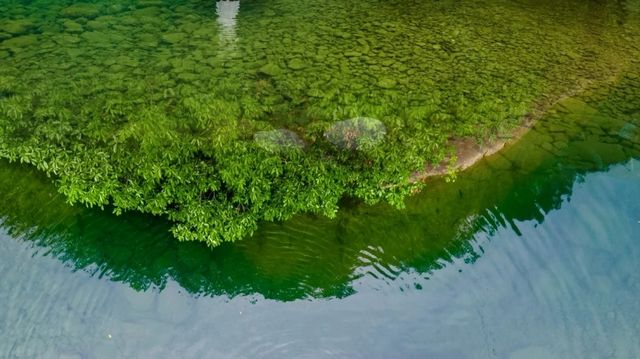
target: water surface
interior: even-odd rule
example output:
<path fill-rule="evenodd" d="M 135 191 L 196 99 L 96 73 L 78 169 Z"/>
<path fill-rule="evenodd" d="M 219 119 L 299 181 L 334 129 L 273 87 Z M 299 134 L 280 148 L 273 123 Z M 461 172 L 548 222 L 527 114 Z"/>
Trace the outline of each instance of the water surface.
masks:
<path fill-rule="evenodd" d="M 3 163 L 0 185 L 2 226 L 0 272 L 1 333 L 0 354 L 9 357 L 149 357 L 363 357 L 514 358 L 636 358 L 640 350 L 637 337 L 640 332 L 640 276 L 636 270 L 640 254 L 640 123 L 635 82 L 626 78 L 620 86 L 579 99 L 564 100 L 518 143 L 460 175 L 456 181 L 432 180 L 425 191 L 411 198 L 402 212 L 383 205 L 372 207 L 347 202 L 336 220 L 304 215 L 282 224 L 264 224 L 253 238 L 211 250 L 200 244 L 176 242 L 167 232 L 168 224 L 160 219 L 140 216 L 117 217 L 101 211 L 68 206 L 47 179 L 29 168 Z"/>
<path fill-rule="evenodd" d="M 367 206 L 346 198 L 336 219 L 303 214 L 283 223 L 262 223 L 254 237 L 210 250 L 203 244 L 177 242 L 168 231 L 172 224 L 162 218 L 69 206 L 49 178 L 29 166 L 0 162 L 0 356 L 12 358 L 214 357 L 485 358 L 637 358 L 640 354 L 640 273 L 640 78 L 640 62 L 631 55 L 640 6 L 635 1 L 493 2 L 484 8 L 456 2 L 252 2 L 148 1 L 94 2 L 76 7 L 70 2 L 0 1 L 0 106 L 13 116 L 21 113 L 16 98 L 30 98 L 28 110 L 55 104 L 63 121 L 66 111 L 118 117 L 124 112 L 161 105 L 169 118 L 178 100 L 195 96 L 195 102 L 216 99 L 227 103 L 260 104 L 256 119 L 274 127 L 306 126 L 310 122 L 361 114 L 363 104 L 387 121 L 412 103 L 418 118 L 431 97 L 446 107 L 477 90 L 476 105 L 488 94 L 513 104 L 553 95 L 580 82 L 604 83 L 556 105 L 521 141 L 459 175 L 455 183 L 435 178 L 400 211 L 385 205 Z M 455 66 L 440 69 L 432 59 L 445 58 Z M 492 112 L 492 107 L 467 106 L 471 113 Z M 382 42 L 375 48 L 368 44 L 372 33 Z M 534 92 L 517 92 L 524 84 Z"/>

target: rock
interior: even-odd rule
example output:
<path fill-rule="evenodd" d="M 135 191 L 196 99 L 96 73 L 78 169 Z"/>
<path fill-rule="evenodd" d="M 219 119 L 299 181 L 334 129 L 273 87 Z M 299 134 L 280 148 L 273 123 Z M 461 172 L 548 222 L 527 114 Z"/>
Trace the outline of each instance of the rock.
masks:
<path fill-rule="evenodd" d="M 67 56 L 68 56 L 71 58 L 76 58 L 86 53 L 85 52 L 83 49 L 75 47 L 71 48 L 67 48 L 66 51 Z"/>
<path fill-rule="evenodd" d="M 387 67 L 388 67 L 392 66 L 395 62 L 394 60 L 388 59 L 386 60 L 384 60 L 380 62 L 381 65 Z"/>
<path fill-rule="evenodd" d="M 382 122 L 374 118 L 360 117 L 350 119 L 334 123 L 324 134 L 325 138 L 337 147 L 343 149 L 360 150 L 370 148 L 381 143 L 386 135 L 386 128 Z"/>
<path fill-rule="evenodd" d="M 86 25 L 89 29 L 94 30 L 104 30 L 108 28 L 109 27 L 109 23 L 102 21 L 101 22 L 99 17 L 98 19 L 88 21 Z"/>
<path fill-rule="evenodd" d="M 265 131 L 259 131 L 254 135 L 254 139 L 257 144 L 264 149 L 273 152 L 288 149 L 299 149 L 304 148 L 304 143 L 295 132 L 285 129 L 275 129 L 277 130 Z"/>
<path fill-rule="evenodd" d="M 4 41 L 0 43 L 0 47 L 7 49 L 13 49 L 25 47 L 33 45 L 38 42 L 38 36 L 34 35 L 23 35 L 25 36 L 20 36 L 9 39 Z"/>
<path fill-rule="evenodd" d="M 280 67 L 277 65 L 273 63 L 267 63 L 258 69 L 258 73 L 264 75 L 271 76 L 275 76 L 279 75 L 282 71 Z"/>
<path fill-rule="evenodd" d="M 390 89 L 394 88 L 397 84 L 397 81 L 393 79 L 389 78 L 381 78 L 380 80 L 379 78 L 377 85 L 382 88 L 385 89 Z"/>
<path fill-rule="evenodd" d="M 569 97 L 562 100 L 557 103 L 556 108 L 565 113 L 574 113 L 584 115 L 590 114 L 589 115 L 597 113 L 597 110 L 593 108 L 586 103 L 576 98 Z"/>
<path fill-rule="evenodd" d="M 194 32 L 202 29 L 204 25 L 197 20 L 200 20 L 196 18 L 194 19 L 190 19 L 187 21 L 181 24 L 178 28 L 181 32 L 189 34 L 195 33 Z"/>
<path fill-rule="evenodd" d="M 21 19 L 17 20 L 8 20 L 0 22 L 0 28 L 3 32 L 15 35 L 23 34 L 35 27 L 34 23 L 27 19 Z"/>
<path fill-rule="evenodd" d="M 306 65 L 302 59 L 298 58 L 294 58 L 288 62 L 288 67 L 293 70 L 300 70 L 306 67 Z"/>
<path fill-rule="evenodd" d="M 74 18 L 78 18 L 82 17 L 87 18 L 94 18 L 100 14 L 100 8 L 98 5 L 89 3 L 83 3 L 81 4 L 75 4 L 65 8 L 61 11 L 61 15 L 65 17 Z"/>
<path fill-rule="evenodd" d="M 192 32 L 192 36 L 196 37 L 201 38 L 209 39 L 214 37 L 215 32 L 216 31 L 206 26 L 202 26 Z"/>
<path fill-rule="evenodd" d="M 177 32 L 175 33 L 166 33 L 162 35 L 162 40 L 169 43 L 174 44 L 184 41 L 186 38 L 186 33 Z"/>
<path fill-rule="evenodd" d="M 621 138 L 634 142 L 634 139 L 640 135 L 640 132 L 638 128 L 635 124 L 631 123 L 626 123 L 620 130 L 618 134 Z"/>
<path fill-rule="evenodd" d="M 89 42 L 93 45 L 104 45 L 108 44 L 112 41 L 111 40 L 110 36 L 106 33 L 97 31 L 89 31 L 81 34 L 80 36 L 84 39 Z"/>
<path fill-rule="evenodd" d="M 497 170 L 508 170 L 512 168 L 512 164 L 504 155 L 499 152 L 495 154 L 495 155 L 487 157 L 486 158 L 487 163 L 492 169 Z"/>
<path fill-rule="evenodd" d="M 157 37 L 151 34 L 145 33 L 140 35 L 138 39 L 138 45 L 142 46 L 151 47 L 156 47 L 158 43 L 158 41 Z"/>
<path fill-rule="evenodd" d="M 59 35 L 54 37 L 53 40 L 57 43 L 63 45 L 73 44 L 77 43 L 81 41 L 80 37 L 76 35 L 66 34 L 63 33 Z"/>
<path fill-rule="evenodd" d="M 344 53 L 345 58 L 346 57 L 360 57 L 361 55 L 361 53 L 356 51 L 348 51 Z"/>
<path fill-rule="evenodd" d="M 117 64 L 132 67 L 137 67 L 139 64 L 137 60 L 128 56 L 124 55 L 121 55 L 115 59 Z"/>
<path fill-rule="evenodd" d="M 79 33 L 83 32 L 83 26 L 79 23 L 73 20 L 65 20 L 63 23 L 66 32 L 75 33 Z"/>
<path fill-rule="evenodd" d="M 98 46 L 102 47 L 106 46 L 110 46 L 113 44 L 123 44 L 127 42 L 127 39 L 124 35 L 114 32 L 92 31 L 83 32 L 80 36 L 87 40 L 94 46 Z"/>

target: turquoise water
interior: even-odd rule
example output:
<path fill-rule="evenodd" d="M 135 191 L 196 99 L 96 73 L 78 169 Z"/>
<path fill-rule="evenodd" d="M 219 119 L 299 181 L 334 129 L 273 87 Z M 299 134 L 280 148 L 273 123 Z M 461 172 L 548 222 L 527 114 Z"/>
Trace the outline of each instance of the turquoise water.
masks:
<path fill-rule="evenodd" d="M 640 117 L 626 105 L 610 106 L 629 90 L 627 85 L 588 103 L 575 99 L 563 101 L 516 144 L 460 175 L 454 183 L 432 179 L 427 190 L 411 198 L 402 212 L 382 205 L 371 207 L 347 201 L 336 220 L 304 215 L 282 224 L 263 224 L 254 238 L 211 250 L 200 244 L 176 242 L 167 232 L 169 224 L 159 219 L 136 216 L 116 217 L 101 211 L 67 206 L 46 178 L 27 168 L 3 163 L 0 183 L 2 227 L 0 249 L 1 357 L 192 357 L 277 358 L 281 357 L 592 358 L 636 358 L 640 352 L 640 275 L 636 269 L 640 256 Z"/>

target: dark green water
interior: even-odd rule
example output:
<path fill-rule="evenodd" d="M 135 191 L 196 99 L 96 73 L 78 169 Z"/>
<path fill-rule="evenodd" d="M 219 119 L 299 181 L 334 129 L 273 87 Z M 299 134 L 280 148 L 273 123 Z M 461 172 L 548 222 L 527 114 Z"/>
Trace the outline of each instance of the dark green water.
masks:
<path fill-rule="evenodd" d="M 167 233 L 169 225 L 161 220 L 135 216 L 118 217 L 96 210 L 67 206 L 46 178 L 28 168 L 2 163 L 0 215 L 2 219 L 0 247 L 1 357 L 275 357 L 598 358 L 636 358 L 640 353 L 640 272 L 640 111 L 637 80 L 633 75 L 622 80 L 621 85 L 577 99 L 565 100 L 536 125 L 520 142 L 463 173 L 452 184 L 439 179 L 429 183 L 429 189 L 411 198 L 404 211 L 346 203 L 336 220 L 303 215 L 283 224 L 263 224 L 254 238 L 210 250 L 203 245 L 177 242 Z"/>
<path fill-rule="evenodd" d="M 209 250 L 204 244 L 177 242 L 168 231 L 171 224 L 160 218 L 137 215 L 115 216 L 103 211 L 68 206 L 49 179 L 30 167 L 0 162 L 0 357 L 17 358 L 211 357 L 486 358 L 636 358 L 640 356 L 640 144 L 640 63 L 636 57 L 618 62 L 620 49 L 613 46 L 638 15 L 638 2 L 570 2 L 538 6 L 526 1 L 488 5 L 495 26 L 503 14 L 522 14 L 504 30 L 507 51 L 497 61 L 477 61 L 488 66 L 495 63 L 514 72 L 547 68 L 558 50 L 571 47 L 571 40 L 579 38 L 583 52 L 559 57 L 547 80 L 569 81 L 576 72 L 561 71 L 568 68 L 594 74 L 595 81 L 615 63 L 621 66 L 618 82 L 561 102 L 516 144 L 458 176 L 457 181 L 431 180 L 424 191 L 409 199 L 401 212 L 384 205 L 370 207 L 346 199 L 336 219 L 302 215 L 284 223 L 263 223 L 253 238 Z M 302 29 L 269 53 L 281 67 L 293 67 L 289 72 L 259 75 L 279 78 L 279 90 L 264 88 L 265 102 L 284 89 L 303 92 L 322 70 L 291 61 L 300 57 L 313 64 L 324 63 L 287 44 L 298 36 L 311 39 L 311 47 L 319 47 L 310 16 L 328 23 L 319 32 L 339 32 L 346 9 L 364 27 L 362 9 L 378 24 L 389 11 L 417 19 L 430 2 L 409 2 L 406 8 L 389 3 L 321 3 L 243 2 L 236 28 L 231 17 L 216 19 L 214 2 L 171 2 L 170 12 L 161 6 L 167 2 L 97 3 L 103 12 L 132 14 L 100 19 L 90 5 L 78 22 L 82 31 L 58 16 L 62 11 L 74 20 L 66 2 L 52 7 L 38 7 L 51 2 L 0 1 L 2 15 L 12 19 L 31 18 L 31 25 L 14 23 L 0 46 L 1 76 L 23 76 L 27 80 L 19 88 L 40 90 L 104 84 L 97 91 L 134 99 L 138 95 L 161 96 L 166 86 L 194 95 L 222 85 L 196 79 L 200 73 L 253 82 L 257 81 L 240 75 L 263 65 L 265 59 L 241 58 L 237 54 L 261 43 L 268 49 L 283 34 L 256 31 L 265 27 Z M 541 53 L 526 58 L 526 48 L 508 46 L 509 34 L 519 22 L 534 42 L 556 24 L 571 28 Z M 392 84 L 383 78 L 362 82 L 361 86 L 377 84 L 371 98 L 402 96 L 405 87 L 430 85 L 416 80 Z M 355 91 L 365 74 L 352 72 L 347 58 L 325 64 L 345 68 L 332 93 Z M 428 76 L 443 75 L 443 94 L 451 93 L 453 84 L 472 85 L 470 72 L 454 80 L 451 72 L 428 68 L 429 56 L 422 56 Z M 464 31 L 466 22 L 481 22 L 477 16 L 464 17 L 465 7 L 455 7 L 461 37 L 472 44 L 476 37 Z M 344 54 L 354 35 L 345 34 L 324 55 Z M 402 54 L 401 35 L 382 46 Z M 530 12 L 549 21 L 533 32 Z M 221 42 L 230 50 L 210 56 L 197 50 L 218 49 Z M 438 38 L 429 48 L 452 46 L 456 43 Z M 289 102 L 282 104 L 282 122 L 289 123 Z M 136 74 L 147 83 L 121 80 Z M 322 102 L 312 102 L 309 108 L 326 110 Z M 171 64 L 162 63 L 162 54 L 170 52 Z M 172 45 L 176 33 L 189 38 Z M 416 24 L 397 21 L 402 31 Z M 448 19 L 442 10 L 429 19 Z M 513 89 L 499 87 L 498 98 Z M 407 70 L 387 69 L 392 77 Z M 124 85 L 111 92 L 106 91 L 112 84 Z M 176 63 L 176 53 L 189 56 Z M 300 70 L 294 82 L 285 79 Z M 456 4 L 442 1 L 445 10 Z M 146 31 L 127 33 L 138 26 Z M 0 90 L 0 100 L 11 97 Z M 621 26 L 611 33 L 611 23 Z M 109 73 L 96 70 L 107 65 Z"/>

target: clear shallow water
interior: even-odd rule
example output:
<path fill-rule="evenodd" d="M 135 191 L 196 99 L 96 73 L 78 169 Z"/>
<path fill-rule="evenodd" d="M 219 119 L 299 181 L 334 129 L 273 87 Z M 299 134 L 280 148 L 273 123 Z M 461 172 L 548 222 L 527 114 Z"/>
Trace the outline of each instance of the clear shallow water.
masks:
<path fill-rule="evenodd" d="M 640 276 L 636 270 L 640 254 L 640 118 L 633 102 L 617 102 L 633 92 L 633 82 L 604 94 L 593 94 L 586 103 L 574 98 L 563 101 L 518 143 L 462 174 L 453 184 L 433 179 L 425 192 L 410 198 L 404 211 L 347 203 L 336 220 L 304 215 L 283 224 L 264 224 L 254 238 L 211 250 L 202 245 L 176 242 L 167 232 L 168 224 L 152 218 L 134 216 L 116 217 L 100 211 L 67 206 L 47 180 L 30 169 L 2 163 L 0 215 L 3 219 L 0 247 L 0 324 L 0 355 L 8 357 L 272 357 L 293 356 L 297 357 L 578 358 L 636 358 L 640 352 L 637 336 L 640 332 Z"/>
<path fill-rule="evenodd" d="M 175 222 L 174 234 L 182 240 L 203 240 L 212 245 L 241 238 L 253 231 L 260 220 L 281 220 L 302 212 L 333 214 L 344 194 L 373 202 L 382 199 L 397 203 L 410 186 L 398 186 L 414 171 L 446 158 L 450 136 L 478 137 L 503 134 L 525 115 L 536 114 L 562 96 L 614 80 L 640 59 L 640 4 L 636 1 L 486 1 L 339 1 L 297 0 L 222 2 L 193 0 L 33 1 L 3 0 L 0 9 L 0 157 L 21 160 L 58 176 L 60 191 L 73 200 L 93 205 L 115 203 L 119 209 L 166 215 Z M 364 117 L 375 121 L 347 121 Z"/>
<path fill-rule="evenodd" d="M 461 94 L 470 88 L 515 103 L 531 98 L 515 91 L 527 83 L 539 93 L 552 92 L 549 82 L 566 89 L 578 74 L 606 75 L 613 65 L 624 67 L 621 84 L 562 102 L 517 144 L 459 176 L 453 184 L 441 180 L 430 180 L 425 191 L 408 200 L 403 212 L 382 205 L 370 208 L 346 199 L 336 220 L 300 215 L 287 223 L 262 224 L 255 237 L 212 250 L 195 243 L 177 243 L 168 232 L 170 224 L 160 219 L 135 215 L 117 217 L 98 210 L 67 206 L 50 181 L 30 168 L 0 162 L 0 357 L 437 357 L 437 358 L 635 358 L 640 354 L 640 100 L 637 59 L 617 56 L 638 44 L 626 39 L 620 49 L 611 44 L 636 35 L 637 2 L 588 2 L 584 7 L 502 3 L 486 8 L 494 17 L 491 25 L 476 12 L 485 8 L 456 7 L 455 17 L 445 10 L 454 3 L 409 3 L 406 7 L 389 6 L 379 11 L 378 3 L 243 3 L 234 24 L 232 16 L 218 16 L 236 10 L 215 8 L 211 2 L 97 2 L 98 10 L 88 6 L 80 18 L 67 8 L 71 3 L 3 2 L 0 76 L 25 81 L 5 81 L 0 89 L 0 103 L 33 90 L 39 100 L 72 104 L 67 110 L 90 113 L 104 104 L 117 118 L 121 112 L 167 103 L 170 110 L 180 94 L 181 97 L 208 93 L 227 104 L 241 99 L 271 106 L 278 120 L 292 128 L 313 120 L 360 114 L 362 104 L 380 106 L 372 113 L 392 114 L 412 100 L 418 115 L 427 98 L 407 98 L 405 90 L 438 94 Z M 411 54 L 413 65 L 401 67 L 413 41 L 396 41 L 392 31 L 430 39 Z M 501 82 L 526 67 L 531 76 L 523 82 L 503 87 Z M 424 10 L 433 10 L 433 28 L 414 27 Z M 368 38 L 390 11 L 404 20 L 384 24 L 375 39 Z M 429 67 L 439 57 L 460 65 L 446 68 Z M 456 18 L 450 33 L 438 30 L 438 23 Z M 424 67 L 422 72 L 431 82 L 409 74 L 410 66 Z M 367 56 L 363 42 L 385 40 Z M 322 76 L 339 72 L 334 81 L 322 82 Z M 578 53 L 559 54 L 576 43 Z M 359 53 L 346 55 L 355 39 Z M 299 103 L 310 112 L 298 117 Z M 29 19 L 27 25 L 3 20 Z M 438 106 L 459 105 L 444 99 Z M 488 34 L 467 29 L 495 29 Z M 500 48 L 483 48 L 487 40 Z M 549 20 L 536 28 L 536 18 Z M 118 16 L 101 18 L 96 11 Z M 323 41 L 333 45 L 320 52 Z M 346 9 L 352 22 L 343 21 Z M 204 82 L 196 74 L 209 74 Z"/>

